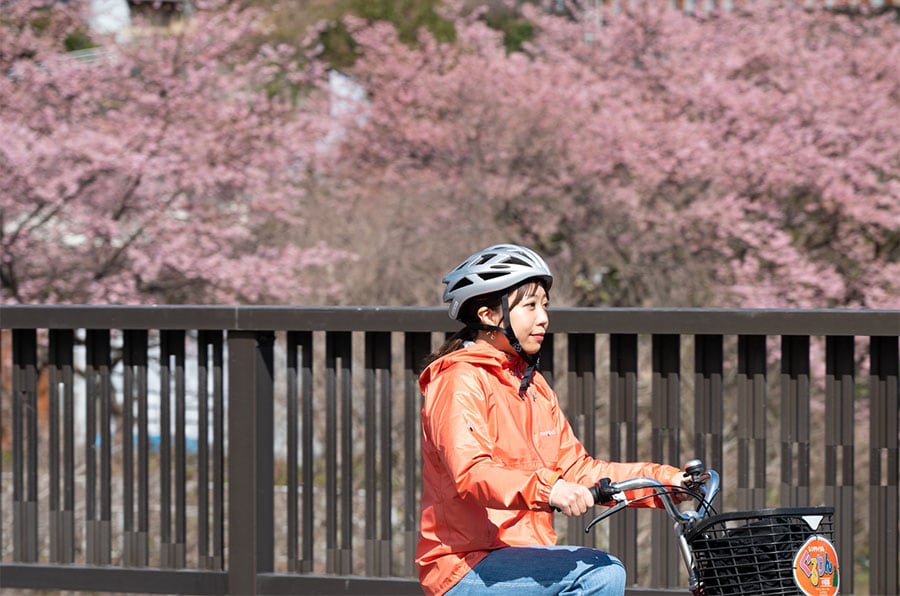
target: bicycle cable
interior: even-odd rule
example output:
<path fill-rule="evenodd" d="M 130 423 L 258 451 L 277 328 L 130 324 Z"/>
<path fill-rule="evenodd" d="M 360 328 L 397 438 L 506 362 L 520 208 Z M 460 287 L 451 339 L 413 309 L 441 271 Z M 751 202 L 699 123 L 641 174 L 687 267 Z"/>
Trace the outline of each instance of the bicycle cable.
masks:
<path fill-rule="evenodd" d="M 619 501 L 595 517 L 585 528 L 585 533 L 589 533 L 590 529 L 597 523 L 621 509 L 629 506 L 634 503 L 658 497 L 664 494 L 668 495 L 685 494 L 702 504 L 702 508 L 704 511 L 704 516 L 714 515 L 718 512 L 712 505 L 710 501 L 707 501 L 704 494 L 692 489 L 686 487 L 666 484 L 659 487 L 666 490 L 659 492 L 655 491 L 651 494 L 644 495 L 633 499 Z"/>

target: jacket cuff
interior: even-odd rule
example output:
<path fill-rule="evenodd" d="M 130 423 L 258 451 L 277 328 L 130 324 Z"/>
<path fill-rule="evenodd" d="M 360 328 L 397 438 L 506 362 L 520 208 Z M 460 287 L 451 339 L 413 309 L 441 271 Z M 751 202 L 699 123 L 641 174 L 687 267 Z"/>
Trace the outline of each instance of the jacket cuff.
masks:
<path fill-rule="evenodd" d="M 538 472 L 538 477 L 540 481 L 537 497 L 538 502 L 543 505 L 549 510 L 550 494 L 554 485 L 562 478 L 562 474 L 557 471 L 543 470 Z"/>

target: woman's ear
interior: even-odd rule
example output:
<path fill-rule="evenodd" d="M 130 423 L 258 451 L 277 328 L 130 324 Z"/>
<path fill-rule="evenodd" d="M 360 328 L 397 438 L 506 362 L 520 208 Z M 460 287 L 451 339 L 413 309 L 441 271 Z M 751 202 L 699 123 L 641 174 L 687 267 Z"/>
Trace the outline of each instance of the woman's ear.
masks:
<path fill-rule="evenodd" d="M 495 320 L 496 314 L 495 312 L 486 306 L 483 306 L 477 310 L 477 317 L 481 324 L 493 326 L 497 326 L 497 321 Z"/>

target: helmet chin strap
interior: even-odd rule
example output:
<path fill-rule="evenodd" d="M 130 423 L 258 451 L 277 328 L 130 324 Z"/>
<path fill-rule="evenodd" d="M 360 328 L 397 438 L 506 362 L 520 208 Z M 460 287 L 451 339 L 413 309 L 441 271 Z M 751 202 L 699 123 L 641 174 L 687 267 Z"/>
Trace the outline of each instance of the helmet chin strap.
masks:
<path fill-rule="evenodd" d="M 512 348 L 528 365 L 523 376 L 519 389 L 519 395 L 523 397 L 531 381 L 535 371 L 539 363 L 540 355 L 540 351 L 532 355 L 525 352 L 514 331 L 510 323 L 508 293 L 504 293 L 501 300 L 501 304 L 503 316 L 503 320 L 507 322 L 506 327 L 482 324 L 477 325 L 475 329 L 489 331 L 499 331 L 505 335 Z"/>

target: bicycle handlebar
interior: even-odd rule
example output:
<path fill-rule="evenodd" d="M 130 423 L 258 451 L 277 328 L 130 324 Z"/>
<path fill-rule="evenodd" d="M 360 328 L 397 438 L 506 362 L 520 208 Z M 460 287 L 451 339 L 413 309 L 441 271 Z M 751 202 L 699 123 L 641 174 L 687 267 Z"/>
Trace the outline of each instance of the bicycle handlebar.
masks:
<path fill-rule="evenodd" d="M 719 491 L 720 481 L 718 473 L 714 470 L 706 470 L 700 460 L 691 460 L 685 464 L 686 487 L 679 488 L 666 485 L 653 478 L 634 478 L 612 483 L 609 478 L 604 478 L 596 485 L 589 488 L 596 504 L 603 504 L 615 501 L 615 504 L 595 518 L 585 527 L 587 533 L 593 525 L 633 502 L 626 498 L 624 492 L 640 489 L 652 489 L 663 504 L 667 513 L 672 520 L 681 523 L 691 522 L 706 515 L 710 508 L 710 504 Z M 672 493 L 678 490 L 684 490 L 692 493 L 696 491 L 698 498 L 698 505 L 692 510 L 680 511 L 672 497 Z M 701 509 L 705 510 L 702 514 Z"/>

